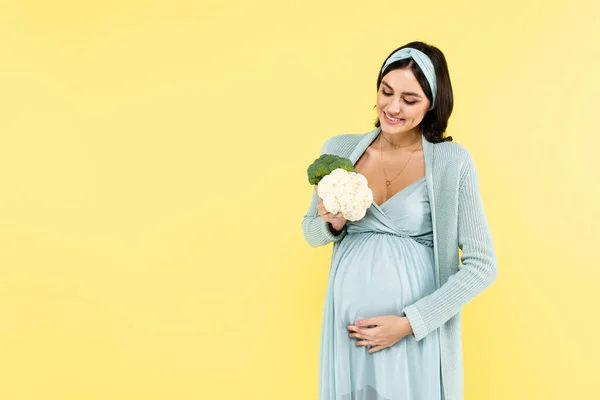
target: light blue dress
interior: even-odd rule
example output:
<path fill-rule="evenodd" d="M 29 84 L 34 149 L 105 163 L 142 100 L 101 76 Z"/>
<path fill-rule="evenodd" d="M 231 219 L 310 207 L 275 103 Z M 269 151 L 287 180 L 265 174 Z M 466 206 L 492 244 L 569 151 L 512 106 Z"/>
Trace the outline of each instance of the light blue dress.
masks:
<path fill-rule="evenodd" d="M 410 334 L 390 347 L 370 355 L 366 346 L 356 346 L 357 339 L 349 338 L 346 327 L 359 319 L 393 314 L 401 316 L 401 310 L 435 290 L 432 220 L 425 176 L 405 188 L 380 205 L 373 203 L 362 220 L 347 223 L 347 236 L 340 241 L 333 255 L 325 301 L 319 369 L 319 400 L 443 400 L 438 329 L 433 331 L 419 342 Z"/>

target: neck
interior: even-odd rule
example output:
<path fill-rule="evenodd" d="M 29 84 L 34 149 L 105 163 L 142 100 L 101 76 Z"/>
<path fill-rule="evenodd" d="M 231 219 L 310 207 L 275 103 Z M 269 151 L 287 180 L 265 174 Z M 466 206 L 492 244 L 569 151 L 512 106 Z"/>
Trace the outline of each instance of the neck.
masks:
<path fill-rule="evenodd" d="M 418 126 L 408 131 L 399 133 L 390 133 L 382 130 L 381 134 L 385 136 L 380 138 L 380 140 L 390 146 L 406 147 L 416 143 L 422 135 L 421 131 Z M 388 143 L 387 141 L 391 142 L 392 144 Z"/>

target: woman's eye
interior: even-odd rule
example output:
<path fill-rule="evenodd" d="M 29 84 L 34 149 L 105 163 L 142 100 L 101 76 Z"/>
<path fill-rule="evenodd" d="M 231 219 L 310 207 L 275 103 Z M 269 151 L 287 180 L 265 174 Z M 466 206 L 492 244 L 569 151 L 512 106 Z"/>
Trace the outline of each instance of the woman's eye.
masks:
<path fill-rule="evenodd" d="M 382 91 L 385 96 L 391 96 L 392 94 L 393 93 L 388 93 L 384 91 Z"/>
<path fill-rule="evenodd" d="M 412 102 L 405 100 L 404 100 L 406 104 L 411 105 L 415 104 L 416 102 L 417 101 L 412 101 Z"/>

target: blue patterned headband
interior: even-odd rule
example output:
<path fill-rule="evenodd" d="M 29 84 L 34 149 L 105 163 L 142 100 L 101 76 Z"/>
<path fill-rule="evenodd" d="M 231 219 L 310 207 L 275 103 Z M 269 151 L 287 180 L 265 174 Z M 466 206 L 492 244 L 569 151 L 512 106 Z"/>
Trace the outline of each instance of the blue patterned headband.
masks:
<path fill-rule="evenodd" d="M 414 60 L 423 72 L 429 84 L 432 94 L 432 100 L 430 110 L 435 107 L 435 102 L 437 89 L 435 72 L 433 64 L 428 56 L 422 52 L 416 49 L 407 47 L 399 50 L 392 54 L 385 63 L 381 72 L 382 74 L 388 66 L 392 63 L 400 60 L 410 58 Z"/>

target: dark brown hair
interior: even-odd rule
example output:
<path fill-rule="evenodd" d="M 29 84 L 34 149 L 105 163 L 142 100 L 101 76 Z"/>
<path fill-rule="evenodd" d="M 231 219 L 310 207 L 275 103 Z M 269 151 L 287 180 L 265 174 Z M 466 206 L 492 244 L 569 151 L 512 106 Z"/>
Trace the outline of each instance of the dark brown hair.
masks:
<path fill-rule="evenodd" d="M 429 110 L 425 115 L 420 125 L 424 135 L 428 141 L 435 143 L 453 140 L 451 136 L 444 137 L 450 115 L 451 115 L 453 107 L 453 93 L 446 60 L 443 54 L 438 48 L 419 41 L 415 41 L 407 44 L 393 51 L 386 59 L 400 49 L 408 47 L 416 49 L 424 53 L 430 58 L 435 70 L 437 90 L 435 106 L 433 110 Z M 379 91 L 382 79 L 388 72 L 398 69 L 410 69 L 413 73 L 428 99 L 432 102 L 432 91 L 426 78 L 418 64 L 411 59 L 403 59 L 392 63 L 383 71 L 378 75 L 377 84 L 377 91 Z M 380 128 L 380 122 L 378 117 L 374 126 Z M 385 60 L 380 69 L 380 72 L 385 64 Z"/>

